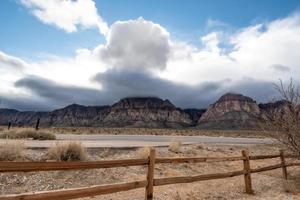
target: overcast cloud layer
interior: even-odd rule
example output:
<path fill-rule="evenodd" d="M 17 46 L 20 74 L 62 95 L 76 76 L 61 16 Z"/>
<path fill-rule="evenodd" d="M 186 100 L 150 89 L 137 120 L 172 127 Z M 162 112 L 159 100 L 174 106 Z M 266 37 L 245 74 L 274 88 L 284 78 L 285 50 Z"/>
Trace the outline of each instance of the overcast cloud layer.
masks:
<path fill-rule="evenodd" d="M 259 24 L 228 32 L 225 24 L 220 27 L 221 21 L 215 26 L 210 19 L 207 24 L 214 30 L 205 35 L 199 37 L 199 44 L 195 45 L 173 39 L 168 30 L 157 23 L 141 18 L 124 21 L 118 21 L 108 27 L 98 12 L 94 2 L 90 0 L 68 1 L 55 0 L 46 2 L 37 0 L 21 0 L 22 4 L 35 16 L 44 23 L 55 26 L 69 32 L 78 31 L 78 27 L 87 28 L 98 27 L 100 31 L 106 38 L 106 43 L 100 44 L 93 49 L 76 49 L 76 57 L 70 58 L 57 57 L 36 62 L 28 62 L 0 51 L 0 107 L 6 107 L 29 110 L 48 110 L 74 103 L 93 105 L 112 104 L 120 98 L 130 96 L 156 96 L 169 99 L 177 106 L 203 108 L 212 103 L 221 95 L 227 92 L 236 92 L 248 95 L 260 102 L 266 102 L 277 96 L 272 85 L 280 78 L 284 81 L 288 81 L 292 77 L 299 83 L 300 71 L 300 13 L 295 13 L 285 18 Z M 65 9 L 70 11 L 68 15 L 63 14 Z"/>

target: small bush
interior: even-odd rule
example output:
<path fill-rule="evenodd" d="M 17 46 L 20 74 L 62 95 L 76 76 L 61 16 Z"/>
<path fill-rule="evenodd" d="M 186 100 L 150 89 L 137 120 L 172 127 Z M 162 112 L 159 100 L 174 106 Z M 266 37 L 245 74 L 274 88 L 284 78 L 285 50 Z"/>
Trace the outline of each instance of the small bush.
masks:
<path fill-rule="evenodd" d="M 145 159 L 147 159 L 149 156 L 151 148 L 149 147 L 142 147 L 144 148 L 140 148 L 137 150 L 137 154 L 138 158 Z"/>
<path fill-rule="evenodd" d="M 7 143 L 0 144 L 0 161 L 9 161 L 24 160 L 24 152 L 25 148 L 23 144 L 19 142 L 5 142 Z"/>
<path fill-rule="evenodd" d="M 71 142 L 67 143 L 63 143 L 61 144 L 57 143 L 55 147 L 50 148 L 46 154 L 46 158 L 49 160 L 64 161 L 82 161 L 87 160 L 88 155 L 86 150 L 81 143 L 77 142 Z"/>
<path fill-rule="evenodd" d="M 182 142 L 180 141 L 172 141 L 169 145 L 169 149 L 168 147 L 169 151 L 176 153 L 179 153 L 182 145 Z"/>
<path fill-rule="evenodd" d="M 34 140 L 55 140 L 56 138 L 57 137 L 53 134 L 48 132 L 38 131 L 31 129 L 19 129 L 15 130 L 11 130 L 4 133 L 0 135 L 0 138 L 9 139 L 26 139 L 31 138 Z"/>

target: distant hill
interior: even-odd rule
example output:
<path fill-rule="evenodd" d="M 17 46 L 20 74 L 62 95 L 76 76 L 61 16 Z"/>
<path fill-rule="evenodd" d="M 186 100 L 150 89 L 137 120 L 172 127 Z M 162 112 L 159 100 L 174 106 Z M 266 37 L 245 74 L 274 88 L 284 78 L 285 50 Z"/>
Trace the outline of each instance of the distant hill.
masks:
<path fill-rule="evenodd" d="M 220 97 L 220 99 L 210 106 L 206 112 L 201 117 L 198 122 L 198 127 L 203 128 L 228 129 L 235 129 L 240 128 L 251 129 L 256 127 L 260 119 L 260 113 L 261 113 L 260 109 L 256 103 L 252 98 L 239 94 L 228 93 Z"/>
<path fill-rule="evenodd" d="M 42 125 L 40 126 L 87 126 L 110 127 L 153 127 L 162 128 L 167 127 L 178 128 L 190 126 L 194 123 L 193 122 L 189 114 L 176 107 L 168 100 L 164 100 L 154 97 L 133 97 L 129 98 L 125 98 L 116 103 L 111 106 L 85 106 L 74 104 L 68 106 L 64 108 L 55 110 L 50 112 L 23 112 L 11 109 L 0 109 L 0 125 L 6 125 L 10 122 L 16 125 L 34 125 L 39 117 Z"/>
<path fill-rule="evenodd" d="M 197 108 L 182 109 L 175 106 L 168 100 L 164 100 L 157 97 L 132 97 L 124 98 L 111 106 L 86 106 L 75 104 L 70 105 L 66 107 L 48 112 L 19 111 L 14 109 L 0 109 L 0 125 L 7 125 L 10 121 L 13 125 L 24 126 L 30 126 L 34 125 L 39 117 L 42 126 L 49 127 L 80 127 L 84 126 L 101 127 L 137 127 L 160 128 L 173 128 L 194 127 L 202 129 L 250 129 L 257 128 L 258 123 L 267 112 L 280 110 L 284 102 L 278 102 L 258 105 L 252 98 L 240 94 L 228 93 L 221 97 L 207 109 L 195 109 Z"/>

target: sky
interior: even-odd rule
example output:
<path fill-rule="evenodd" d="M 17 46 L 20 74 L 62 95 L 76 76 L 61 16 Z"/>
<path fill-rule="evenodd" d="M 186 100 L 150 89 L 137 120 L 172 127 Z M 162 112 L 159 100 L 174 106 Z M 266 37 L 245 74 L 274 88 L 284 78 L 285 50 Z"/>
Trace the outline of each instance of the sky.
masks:
<path fill-rule="evenodd" d="M 274 86 L 280 79 L 287 84 L 292 77 L 296 83 L 300 83 L 300 0 L 232 0 L 228 1 L 208 0 L 97 0 L 6 0 L 0 2 L 0 108 L 15 108 L 21 110 L 49 110 L 75 103 L 86 105 L 97 105 L 112 104 L 121 98 L 132 96 L 155 96 L 170 100 L 177 106 L 185 108 L 205 108 L 215 101 L 223 94 L 229 92 L 240 93 L 250 96 L 259 102 L 269 102 L 277 96 Z"/>

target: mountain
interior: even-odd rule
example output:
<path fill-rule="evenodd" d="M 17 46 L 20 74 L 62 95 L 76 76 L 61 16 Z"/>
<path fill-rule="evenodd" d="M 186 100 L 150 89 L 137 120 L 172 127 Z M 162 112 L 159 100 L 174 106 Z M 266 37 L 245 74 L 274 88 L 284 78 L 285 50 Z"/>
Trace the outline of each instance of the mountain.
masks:
<path fill-rule="evenodd" d="M 133 97 L 131 98 L 126 98 L 122 99 L 111 107 L 109 114 L 105 117 L 104 122 L 104 126 L 115 126 L 122 127 L 126 126 L 135 127 L 175 127 L 183 127 L 192 125 L 192 121 L 189 116 L 189 115 L 179 108 L 175 107 L 169 100 L 163 100 L 159 98 L 153 97 Z"/>
<path fill-rule="evenodd" d="M 31 125 L 35 124 L 38 118 L 42 118 L 47 116 L 49 114 L 46 112 L 37 112 L 29 111 L 21 112 L 17 110 L 13 109 L 0 109 L 0 125 L 7 125 L 10 121 L 12 124 L 21 125 Z"/>
<path fill-rule="evenodd" d="M 64 108 L 55 110 L 50 112 L 33 112 L 29 111 L 23 112 L 11 109 L 0 109 L 0 125 L 6 125 L 10 122 L 15 125 L 34 125 L 39 117 L 41 126 L 94 126 L 103 127 L 101 126 L 110 127 L 152 127 L 161 128 L 170 127 L 177 128 L 189 126 L 193 123 L 189 115 L 179 108 L 175 107 L 169 100 L 164 100 L 154 97 L 133 97 L 131 98 L 125 98 L 111 106 L 85 106 L 74 104 L 68 106 Z"/>
<path fill-rule="evenodd" d="M 206 111 L 206 109 L 202 109 L 188 108 L 189 109 L 184 109 L 184 112 L 188 114 L 193 122 L 195 123 L 193 124 L 197 124 L 197 123 L 200 118 Z"/>
<path fill-rule="evenodd" d="M 289 102 L 285 100 L 280 100 L 278 101 L 272 102 L 264 104 L 259 104 L 262 114 L 262 117 L 265 119 L 284 119 L 282 120 L 286 119 L 290 120 L 292 118 L 290 117 L 298 118 L 293 120 L 299 120 L 300 118 L 300 105 L 297 106 L 293 108 L 292 104 Z"/>
<path fill-rule="evenodd" d="M 0 109 L 0 125 L 6 125 L 10 122 L 14 125 L 24 126 L 28 125 L 33 126 L 39 117 L 41 126 L 47 127 L 52 126 L 62 127 L 83 126 L 108 127 L 138 127 L 161 128 L 171 128 L 194 127 L 201 129 L 253 129 L 257 128 L 262 119 L 268 117 L 268 115 L 276 113 L 278 115 L 288 110 L 289 103 L 285 101 L 280 101 L 258 105 L 252 98 L 240 94 L 228 93 L 222 96 L 206 110 L 202 109 L 189 108 L 184 110 L 173 105 L 169 100 L 165 100 L 155 97 L 132 97 L 124 98 L 111 106 L 86 106 L 75 104 L 70 105 L 66 107 L 48 112 L 40 112 L 26 111 L 24 112 L 12 109 Z"/>
<path fill-rule="evenodd" d="M 198 122 L 197 128 L 220 129 L 234 129 L 241 128 L 250 129 L 255 128 L 260 120 L 260 109 L 256 103 L 252 98 L 240 94 L 228 93 L 219 98 L 215 103 L 211 105 L 208 109 L 201 117 Z"/>
<path fill-rule="evenodd" d="M 264 115 L 280 115 L 278 114 L 282 113 L 288 109 L 290 104 L 288 101 L 284 100 L 281 100 L 273 102 L 262 104 L 264 103 L 262 103 L 258 105 L 261 110 L 263 116 Z"/>
<path fill-rule="evenodd" d="M 64 108 L 55 110 L 49 113 L 47 117 L 41 118 L 41 123 L 45 125 L 52 126 L 101 126 L 104 119 L 108 114 L 110 110 L 110 106 L 84 106 L 76 104 L 72 104 Z"/>

